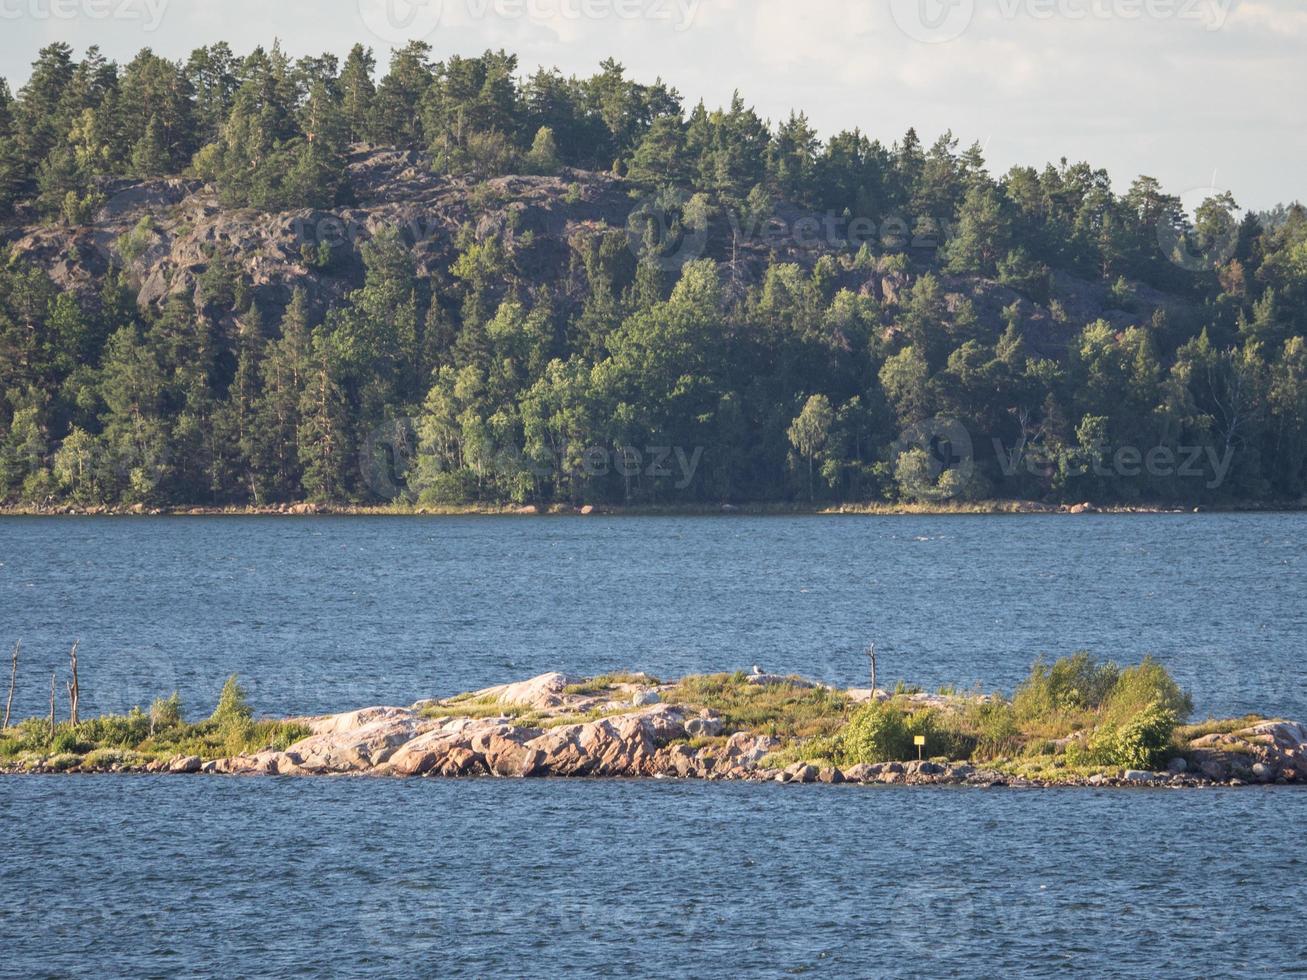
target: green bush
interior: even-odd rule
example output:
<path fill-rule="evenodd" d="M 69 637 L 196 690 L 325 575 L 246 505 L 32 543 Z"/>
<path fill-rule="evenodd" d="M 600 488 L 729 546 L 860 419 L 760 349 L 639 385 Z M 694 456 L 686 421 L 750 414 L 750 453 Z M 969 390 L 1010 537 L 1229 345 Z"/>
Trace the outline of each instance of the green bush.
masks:
<path fill-rule="evenodd" d="M 79 737 L 78 732 L 70 728 L 64 728 L 57 732 L 50 744 L 50 750 L 56 754 L 79 754 L 89 750 L 92 746 L 83 741 Z"/>
<path fill-rule="evenodd" d="M 1015 692 L 1013 706 L 1017 718 L 1024 721 L 1042 720 L 1064 713 L 1097 710 L 1108 698 L 1121 675 L 1120 668 L 1113 662 L 1099 662 L 1084 651 L 1062 658 L 1049 665 L 1042 658 L 1036 662 L 1029 677 Z"/>
<path fill-rule="evenodd" d="M 1159 705 L 1172 713 L 1179 722 L 1186 722 L 1194 710 L 1191 698 L 1170 675 L 1166 668 L 1149 656 L 1140 665 L 1122 670 L 1103 706 L 1103 717 L 1106 724 L 1120 726 L 1154 706 Z"/>
<path fill-rule="evenodd" d="M 149 735 L 149 720 L 138 706 L 125 716 L 113 715 L 101 716 L 81 722 L 77 729 L 77 735 L 83 744 L 94 746 L 129 748 L 138 744 Z"/>
<path fill-rule="evenodd" d="M 840 734 L 840 755 L 845 764 L 873 764 L 907 759 L 912 740 L 907 718 L 901 710 L 890 703 L 872 702 L 856 711 Z"/>
<path fill-rule="evenodd" d="M 932 754 L 945 754 L 954 759 L 982 758 L 987 759 L 1016 754 L 1020 748 L 1020 733 L 1010 704 L 997 700 L 989 701 L 971 700 L 957 710 L 938 715 L 934 722 L 944 737 L 942 746 L 927 745 Z"/>
<path fill-rule="evenodd" d="M 296 743 L 312 735 L 311 729 L 301 724 L 282 722 L 268 722 L 256 727 L 256 734 L 264 743 L 264 747 L 280 752 L 284 751 Z"/>
<path fill-rule="evenodd" d="M 135 263 L 148 249 L 154 237 L 153 219 L 148 215 L 141 219 L 131 231 L 120 236 L 116 239 L 115 244 L 124 262 L 130 265 Z"/>
<path fill-rule="evenodd" d="M 151 736 L 159 731 L 180 726 L 183 722 L 183 714 L 180 698 L 178 692 L 174 692 L 168 699 L 159 698 L 155 700 L 151 707 L 149 715 L 149 726 Z"/>
<path fill-rule="evenodd" d="M 428 506 L 454 506 L 472 503 L 477 498 L 477 491 L 475 475 L 466 471 L 460 470 L 455 472 L 444 471 L 427 474 L 423 477 L 424 483 L 419 498 L 419 503 Z"/>
<path fill-rule="evenodd" d="M 1105 724 L 1091 735 L 1089 746 L 1090 756 L 1099 764 L 1139 770 L 1155 769 L 1164 764 L 1178 720 L 1171 708 L 1161 703 L 1153 703 L 1122 725 Z"/>
<path fill-rule="evenodd" d="M 27 752 L 44 751 L 50 743 L 50 727 L 45 719 L 33 718 L 24 719 L 17 727 L 11 727 L 9 738 L 15 740 L 17 744 L 16 754 Z M 17 739 L 13 738 L 16 731 Z"/>
<path fill-rule="evenodd" d="M 233 674 L 226 681 L 220 695 L 219 701 L 209 720 L 225 731 L 246 727 L 252 718 L 253 712 L 247 701 L 247 692 L 239 682 L 238 676 Z"/>

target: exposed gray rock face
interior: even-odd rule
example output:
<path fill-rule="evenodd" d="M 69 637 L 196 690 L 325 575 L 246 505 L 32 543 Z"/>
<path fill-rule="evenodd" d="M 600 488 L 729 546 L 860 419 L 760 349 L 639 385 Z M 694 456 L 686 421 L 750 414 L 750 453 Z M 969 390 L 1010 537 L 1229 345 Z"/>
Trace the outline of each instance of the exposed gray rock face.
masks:
<path fill-rule="evenodd" d="M 429 160 L 420 154 L 358 145 L 347 162 L 355 203 L 328 210 L 302 209 L 278 213 L 222 208 L 214 188 L 189 180 L 109 181 L 102 186 L 108 201 L 86 227 L 35 226 L 0 229 L 0 240 L 48 270 L 60 287 L 87 296 L 97 295 L 99 279 L 111 268 L 125 268 L 141 286 L 140 303 L 159 309 L 174 295 L 198 299 L 199 279 L 217 255 L 233 262 L 246 273 L 261 307 L 275 315 L 288 303 L 295 287 L 303 288 L 316 315 L 362 283 L 361 246 L 379 234 L 396 232 L 411 249 L 419 277 L 443 280 L 456 255 L 455 236 L 467 225 L 481 236 L 497 235 L 526 274 L 546 281 L 566 274 L 573 238 L 610 227 L 624 231 L 634 205 L 625 182 L 604 173 L 568 172 L 558 177 L 508 176 L 483 182 L 434 175 Z M 324 242 L 331 250 L 330 262 L 321 266 L 316 253 Z M 129 233 L 135 242 L 123 247 Z"/>
<path fill-rule="evenodd" d="M 363 283 L 362 245 L 382 233 L 396 233 L 409 246 L 418 277 L 438 284 L 448 281 L 459 231 L 467 226 L 480 238 L 496 237 L 523 276 L 550 285 L 569 282 L 576 243 L 610 233 L 626 235 L 634 212 L 644 205 L 641 189 L 610 174 L 567 170 L 555 177 L 514 175 L 483 181 L 436 175 L 426 155 L 359 144 L 352 148 L 347 164 L 354 202 L 328 210 L 304 209 L 275 213 L 221 207 L 215 189 L 192 179 L 109 180 L 101 186 L 108 200 L 89 225 L 77 228 L 46 225 L 0 227 L 0 243 L 45 269 L 60 288 L 93 301 L 107 271 L 123 268 L 140 287 L 140 303 L 158 311 L 174 296 L 199 301 L 201 276 L 216 259 L 242 270 L 268 323 L 276 323 L 296 288 L 303 289 L 315 319 Z M 1133 313 L 1114 309 L 1106 285 L 1055 272 L 1052 286 L 1064 313 L 1058 313 L 992 280 L 939 275 L 950 309 L 969 300 L 981 324 L 1002 330 L 1004 308 L 1017 304 L 1032 353 L 1047 357 L 1063 356 L 1071 333 L 1099 317 L 1119 328 L 1148 320 L 1155 309 L 1175 301 L 1147 287 L 1137 286 Z M 822 255 L 844 250 L 841 234 L 794 235 L 805 220 L 822 227 L 826 217 L 781 203 L 775 216 L 781 233 L 738 241 L 726 216 L 711 223 L 706 237 L 693 255 L 733 264 L 727 279 L 737 288 L 757 282 L 770 261 L 793 262 L 810 269 Z M 913 281 L 905 272 L 872 270 L 841 270 L 837 286 L 890 303 L 897 302 Z M 231 317 L 216 310 L 220 322 L 231 327 Z"/>
<path fill-rule="evenodd" d="M 431 723 L 422 721 L 403 709 L 377 709 L 385 712 L 402 711 L 400 715 L 389 715 L 366 722 L 355 728 L 333 727 L 296 743 L 285 752 L 273 755 L 279 763 L 282 757 L 300 771 L 322 773 L 351 773 L 371 770 L 387 762 L 399 748 L 412 741 L 431 727 Z"/>

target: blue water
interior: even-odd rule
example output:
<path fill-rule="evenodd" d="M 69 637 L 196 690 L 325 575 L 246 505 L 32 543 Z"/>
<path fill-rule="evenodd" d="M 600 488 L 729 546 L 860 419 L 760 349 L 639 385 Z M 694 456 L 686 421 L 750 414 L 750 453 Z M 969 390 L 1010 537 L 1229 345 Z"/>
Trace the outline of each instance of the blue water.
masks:
<path fill-rule="evenodd" d="M 1265 976 L 1307 972 L 1307 934 L 1303 928 L 1307 794 L 1292 790 L 1039 792 L 651 783 L 576 783 L 69 777 L 0 781 L 6 868 L 0 893 L 0 973 L 9 976 L 762 976 Z"/>
<path fill-rule="evenodd" d="M 568 519 L 0 519 L 0 666 L 13 639 L 23 641 L 17 714 L 45 714 L 51 670 L 65 669 L 70 643 L 80 638 L 81 691 L 86 710 L 122 711 L 177 689 L 193 716 L 209 712 L 226 675 L 240 673 L 258 710 L 271 714 L 322 712 L 454 693 L 555 670 L 587 674 L 632 667 L 667 676 L 761 666 L 844 684 L 865 683 L 864 645 L 878 641 L 883 679 L 1011 690 L 1038 654 L 1061 655 L 1083 649 L 1127 662 L 1157 655 L 1193 691 L 1199 715 L 1262 711 L 1307 719 L 1307 519 L 1299 515 L 1190 515 L 1113 517 Z"/>
<path fill-rule="evenodd" d="M 1259 976 L 1306 972 L 1307 793 L 1288 789 L 1042 792 L 675 783 L 323 780 L 71 776 L 0 778 L 0 976 L 1008 976 Z M 1125 661 L 1156 654 L 1193 690 L 1200 715 L 1260 710 L 1307 718 L 1303 657 L 1307 627 L 1307 555 L 1299 516 L 1202 516 L 1129 518 L 462 520 L 278 519 L 0 520 L 0 641 L 23 639 L 17 714 L 44 713 L 50 675 L 79 638 L 84 711 L 121 710 L 177 688 L 194 716 L 207 713 L 226 674 L 239 672 L 263 713 L 325 711 L 460 691 L 558 668 L 582 674 L 632 666 L 667 675 L 761 665 L 849 684 L 863 679 L 862 644 L 877 639 L 884 673 L 923 683 L 1013 687 L 1035 655 L 1087 648 Z"/>

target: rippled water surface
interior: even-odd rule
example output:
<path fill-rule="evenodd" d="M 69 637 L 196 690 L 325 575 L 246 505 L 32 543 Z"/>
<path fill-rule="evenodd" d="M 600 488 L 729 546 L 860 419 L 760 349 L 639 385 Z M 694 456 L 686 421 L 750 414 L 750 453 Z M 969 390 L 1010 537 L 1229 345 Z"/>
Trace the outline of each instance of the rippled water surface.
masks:
<path fill-rule="evenodd" d="M 0 645 L 21 638 L 25 648 L 18 714 L 44 714 L 50 671 L 65 664 L 68 644 L 80 637 L 83 701 L 94 710 L 124 710 L 177 688 L 192 709 L 208 711 L 225 676 L 237 671 L 252 690 L 256 708 L 271 713 L 318 712 L 453 693 L 556 670 L 585 674 L 632 667 L 671 677 L 692 671 L 764 668 L 848 684 L 865 678 L 864 643 L 875 638 L 888 680 L 1012 689 L 1039 653 L 1059 655 L 1083 649 L 1127 661 L 1157 655 L 1193 690 L 1199 714 L 1260 711 L 1307 716 L 1307 519 L 1299 515 L 1192 515 L 1131 517 L 512 519 L 13 519 L 0 521 Z"/>
<path fill-rule="evenodd" d="M 1307 793 L 1290 789 L 1036 792 L 674 783 L 308 780 L 70 776 L 0 779 L 0 976 L 741 976 L 1270 975 L 1302 973 L 1307 959 Z M 193 716 L 208 713 L 224 676 L 238 671 L 263 713 L 326 711 L 449 693 L 559 669 L 581 674 L 634 666 L 664 675 L 762 666 L 848 684 L 863 679 L 862 644 L 877 639 L 885 673 L 923 683 L 1013 687 L 1035 655 L 1087 649 L 1124 660 L 1158 655 L 1193 689 L 1200 715 L 1260 710 L 1306 718 L 1307 542 L 1299 516 L 1200 516 L 1135 518 L 459 520 L 0 520 L 0 641 L 24 640 L 17 713 L 44 713 L 48 678 L 80 637 L 83 698 L 91 710 L 122 710 L 177 688 Z"/>
<path fill-rule="evenodd" d="M 1307 950 L 1303 921 L 1307 795 L 1293 790 L 1060 792 L 971 791 L 657 783 L 222 780 L 205 778 L 38 777 L 0 782 L 0 813 L 8 857 L 0 903 L 1 974 L 16 976 L 280 976 L 688 976 L 1261 976 L 1304 972 Z"/>

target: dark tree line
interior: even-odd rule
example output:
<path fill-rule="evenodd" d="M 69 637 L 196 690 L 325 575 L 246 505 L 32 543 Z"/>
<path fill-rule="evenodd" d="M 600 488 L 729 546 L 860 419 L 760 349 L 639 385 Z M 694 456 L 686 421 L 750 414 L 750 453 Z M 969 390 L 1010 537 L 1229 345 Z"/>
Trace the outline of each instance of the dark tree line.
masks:
<path fill-rule="evenodd" d="M 43 50 L 16 96 L 0 81 L 0 223 L 87 224 L 104 203 L 104 180 L 185 174 L 212 183 L 225 206 L 274 210 L 345 205 L 352 197 L 346 154 L 358 142 L 419 149 L 437 172 L 477 178 L 603 170 L 626 178 L 634 197 L 657 196 L 681 233 L 730 220 L 738 239 L 787 206 L 836 217 L 841 228 L 902 219 L 904 239 L 834 242 L 815 266 L 772 259 L 757 281 L 738 282 L 732 262 L 692 261 L 676 268 L 631 245 L 624 227 L 574 240 L 566 281 L 539 281 L 510 240 L 465 229 L 447 276 L 420 277 L 401 238 L 382 234 L 361 247 L 366 279 L 345 301 L 316 318 L 301 293 L 284 313 L 262 310 L 239 263 L 214 256 L 194 301 L 175 300 L 158 314 L 141 312 L 126 271 L 108 273 L 92 303 L 57 290 L 44 271 L 6 254 L 0 267 L 0 498 L 15 502 L 264 503 L 305 499 L 375 502 L 400 490 L 429 501 L 693 501 L 1017 497 L 1106 501 L 1299 500 L 1307 491 L 1307 212 L 1297 205 L 1243 218 L 1229 194 L 1210 197 L 1190 220 L 1179 200 L 1145 176 L 1117 195 L 1106 172 L 1080 162 L 990 174 L 978 147 L 961 150 L 949 134 L 926 147 L 912 130 L 889 147 L 855 130 L 821 140 L 801 114 L 772 125 L 737 97 L 725 109 L 687 108 L 674 88 L 636 83 L 612 60 L 585 80 L 542 69 L 526 78 L 506 52 L 435 62 L 426 44 L 399 49 L 381 77 L 370 50 L 293 60 L 277 47 L 240 57 L 218 43 L 176 64 L 145 50 L 124 67 L 58 43 Z M 1114 318 L 1073 321 L 1056 272 L 1096 285 Z M 983 318 L 958 283 L 1004 286 L 1023 299 Z M 960 440 L 939 419 L 954 420 L 969 437 L 976 466 L 960 462 Z M 1069 339 L 1064 354 L 1049 355 L 1048 331 Z M 875 280 L 899 285 L 891 291 L 855 287 Z"/>

